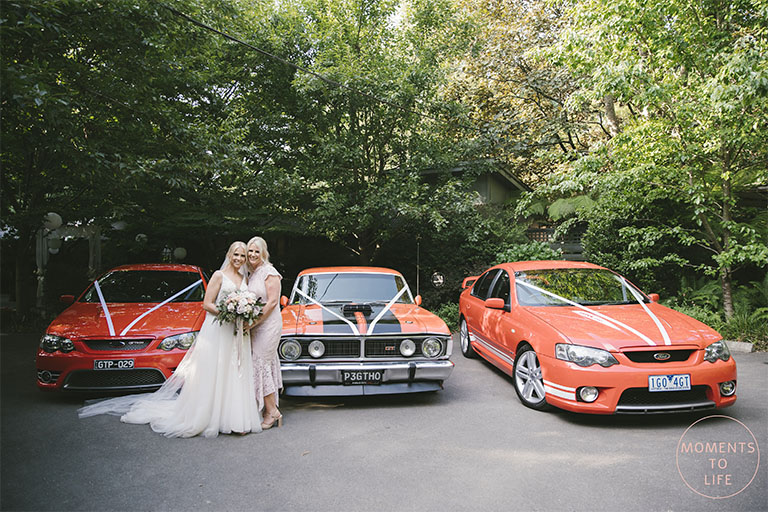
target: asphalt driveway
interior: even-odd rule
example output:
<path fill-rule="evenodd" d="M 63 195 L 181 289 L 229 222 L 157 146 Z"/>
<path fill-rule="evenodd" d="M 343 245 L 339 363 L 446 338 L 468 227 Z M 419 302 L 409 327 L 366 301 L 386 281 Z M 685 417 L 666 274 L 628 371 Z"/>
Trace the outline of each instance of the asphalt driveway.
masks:
<path fill-rule="evenodd" d="M 39 392 L 35 386 L 34 357 L 38 335 L 0 335 L 0 510 L 300 510 L 304 511 L 391 510 L 564 510 L 755 511 L 768 509 L 768 393 L 768 353 L 736 354 L 739 376 L 739 400 L 733 408 L 696 414 L 632 417 L 597 417 L 556 411 L 541 413 L 523 407 L 518 401 L 509 378 L 486 363 L 454 354 L 455 370 L 442 392 L 420 395 L 314 400 L 282 399 L 285 427 L 243 437 L 221 436 L 215 439 L 167 439 L 143 426 L 121 424 L 117 417 L 76 418 L 84 397 Z M 741 454 L 712 454 L 704 449 L 710 441 L 741 448 Z M 754 437 L 753 449 L 743 441 L 746 428 Z M 687 441 L 686 463 L 681 463 L 680 447 Z M 701 426 L 711 425 L 703 438 Z M 756 464 L 757 449 L 763 458 Z"/>

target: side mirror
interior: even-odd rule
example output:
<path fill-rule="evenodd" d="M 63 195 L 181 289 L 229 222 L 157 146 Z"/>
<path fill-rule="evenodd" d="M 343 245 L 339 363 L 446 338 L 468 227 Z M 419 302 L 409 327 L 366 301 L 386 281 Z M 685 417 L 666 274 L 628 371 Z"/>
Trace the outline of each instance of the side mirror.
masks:
<path fill-rule="evenodd" d="M 59 298 L 59 302 L 69 305 L 75 302 L 75 296 L 73 295 L 62 295 Z"/>
<path fill-rule="evenodd" d="M 489 298 L 484 301 L 485 307 L 491 309 L 498 309 L 505 310 L 505 305 L 504 300 L 500 298 Z"/>
<path fill-rule="evenodd" d="M 660 298 L 659 294 L 655 293 L 651 293 L 647 295 L 653 303 L 658 303 L 660 299 Z"/>
<path fill-rule="evenodd" d="M 417 306 L 421 306 L 422 303 L 422 299 L 421 295 L 417 295 L 414 299 L 414 301 Z"/>
<path fill-rule="evenodd" d="M 285 296 L 281 296 L 280 299 L 280 303 L 281 307 L 286 307 L 288 304 L 288 298 Z"/>
<path fill-rule="evenodd" d="M 465 289 L 472 285 L 476 280 L 477 280 L 478 276 L 471 276 L 466 278 L 465 278 L 462 283 L 462 288 Z"/>

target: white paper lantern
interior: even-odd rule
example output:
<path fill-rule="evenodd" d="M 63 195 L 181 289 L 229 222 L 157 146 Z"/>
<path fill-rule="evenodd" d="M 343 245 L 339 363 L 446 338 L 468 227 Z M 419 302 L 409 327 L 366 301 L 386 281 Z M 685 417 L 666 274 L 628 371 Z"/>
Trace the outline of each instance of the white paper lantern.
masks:
<path fill-rule="evenodd" d="M 45 215 L 43 221 L 43 227 L 51 231 L 59 228 L 62 224 L 62 217 L 58 214 L 54 212 L 50 212 Z"/>

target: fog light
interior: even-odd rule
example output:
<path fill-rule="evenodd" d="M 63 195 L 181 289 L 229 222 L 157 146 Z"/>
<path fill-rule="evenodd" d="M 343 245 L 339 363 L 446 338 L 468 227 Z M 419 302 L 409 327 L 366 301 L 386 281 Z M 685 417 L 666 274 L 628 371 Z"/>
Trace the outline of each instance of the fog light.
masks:
<path fill-rule="evenodd" d="M 415 353 L 416 347 L 415 343 L 411 339 L 406 339 L 401 342 L 400 347 L 400 351 L 403 356 L 408 357 L 412 356 Z"/>
<path fill-rule="evenodd" d="M 722 396 L 731 396 L 735 393 L 736 389 L 736 385 L 735 381 L 727 381 L 719 384 L 719 389 L 720 387 L 720 392 Z"/>
<path fill-rule="evenodd" d="M 287 360 L 295 360 L 299 358 L 302 351 L 301 346 L 296 340 L 290 339 L 283 342 L 280 347 L 280 352 L 281 356 Z"/>
<path fill-rule="evenodd" d="M 599 393 L 597 388 L 590 386 L 580 387 L 578 392 L 580 399 L 585 402 L 590 403 L 594 402 L 597 398 Z"/>
<path fill-rule="evenodd" d="M 44 370 L 38 372 L 38 377 L 40 381 L 47 384 L 52 382 L 53 378 L 53 377 L 50 371 Z"/>
<path fill-rule="evenodd" d="M 325 346 L 322 341 L 318 340 L 314 340 L 308 345 L 308 350 L 311 357 L 315 358 L 319 358 L 323 356 L 325 352 Z"/>

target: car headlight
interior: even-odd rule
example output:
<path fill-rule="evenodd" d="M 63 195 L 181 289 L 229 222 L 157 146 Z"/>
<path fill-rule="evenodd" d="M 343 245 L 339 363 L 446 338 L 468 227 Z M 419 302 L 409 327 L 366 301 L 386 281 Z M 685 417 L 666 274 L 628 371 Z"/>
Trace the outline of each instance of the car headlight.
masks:
<path fill-rule="evenodd" d="M 443 343 L 439 338 L 431 337 L 424 340 L 421 345 L 422 349 L 422 354 L 429 358 L 434 358 L 439 356 L 443 351 Z"/>
<path fill-rule="evenodd" d="M 323 356 L 325 352 L 325 346 L 323 342 L 319 340 L 313 340 L 308 347 L 308 351 L 311 357 L 315 358 L 319 358 Z"/>
<path fill-rule="evenodd" d="M 183 333 L 178 335 L 170 336 L 164 339 L 158 347 L 164 350 L 169 351 L 175 348 L 186 350 L 190 348 L 196 339 L 198 331 L 192 331 L 194 332 Z"/>
<path fill-rule="evenodd" d="M 611 353 L 605 350 L 584 346 L 569 344 L 556 344 L 555 349 L 557 359 L 569 361 L 583 367 L 587 367 L 596 364 L 605 367 L 609 367 L 619 363 Z"/>
<path fill-rule="evenodd" d="M 58 351 L 66 353 L 73 351 L 75 347 L 73 342 L 69 339 L 61 336 L 49 334 L 45 334 L 41 339 L 39 346 L 45 351 L 51 353 Z"/>
<path fill-rule="evenodd" d="M 709 345 L 705 349 L 704 359 L 711 363 L 715 363 L 719 359 L 726 361 L 730 360 L 731 355 L 727 345 L 725 341 L 719 340 Z"/>
<path fill-rule="evenodd" d="M 299 358 L 301 354 L 302 350 L 301 346 L 296 340 L 290 339 L 282 341 L 279 350 L 280 354 L 284 359 L 289 360 L 295 360 Z"/>
<path fill-rule="evenodd" d="M 404 339 L 400 344 L 400 350 L 401 354 L 405 357 L 410 357 L 415 353 L 416 349 L 416 345 L 412 340 L 408 339 Z"/>

